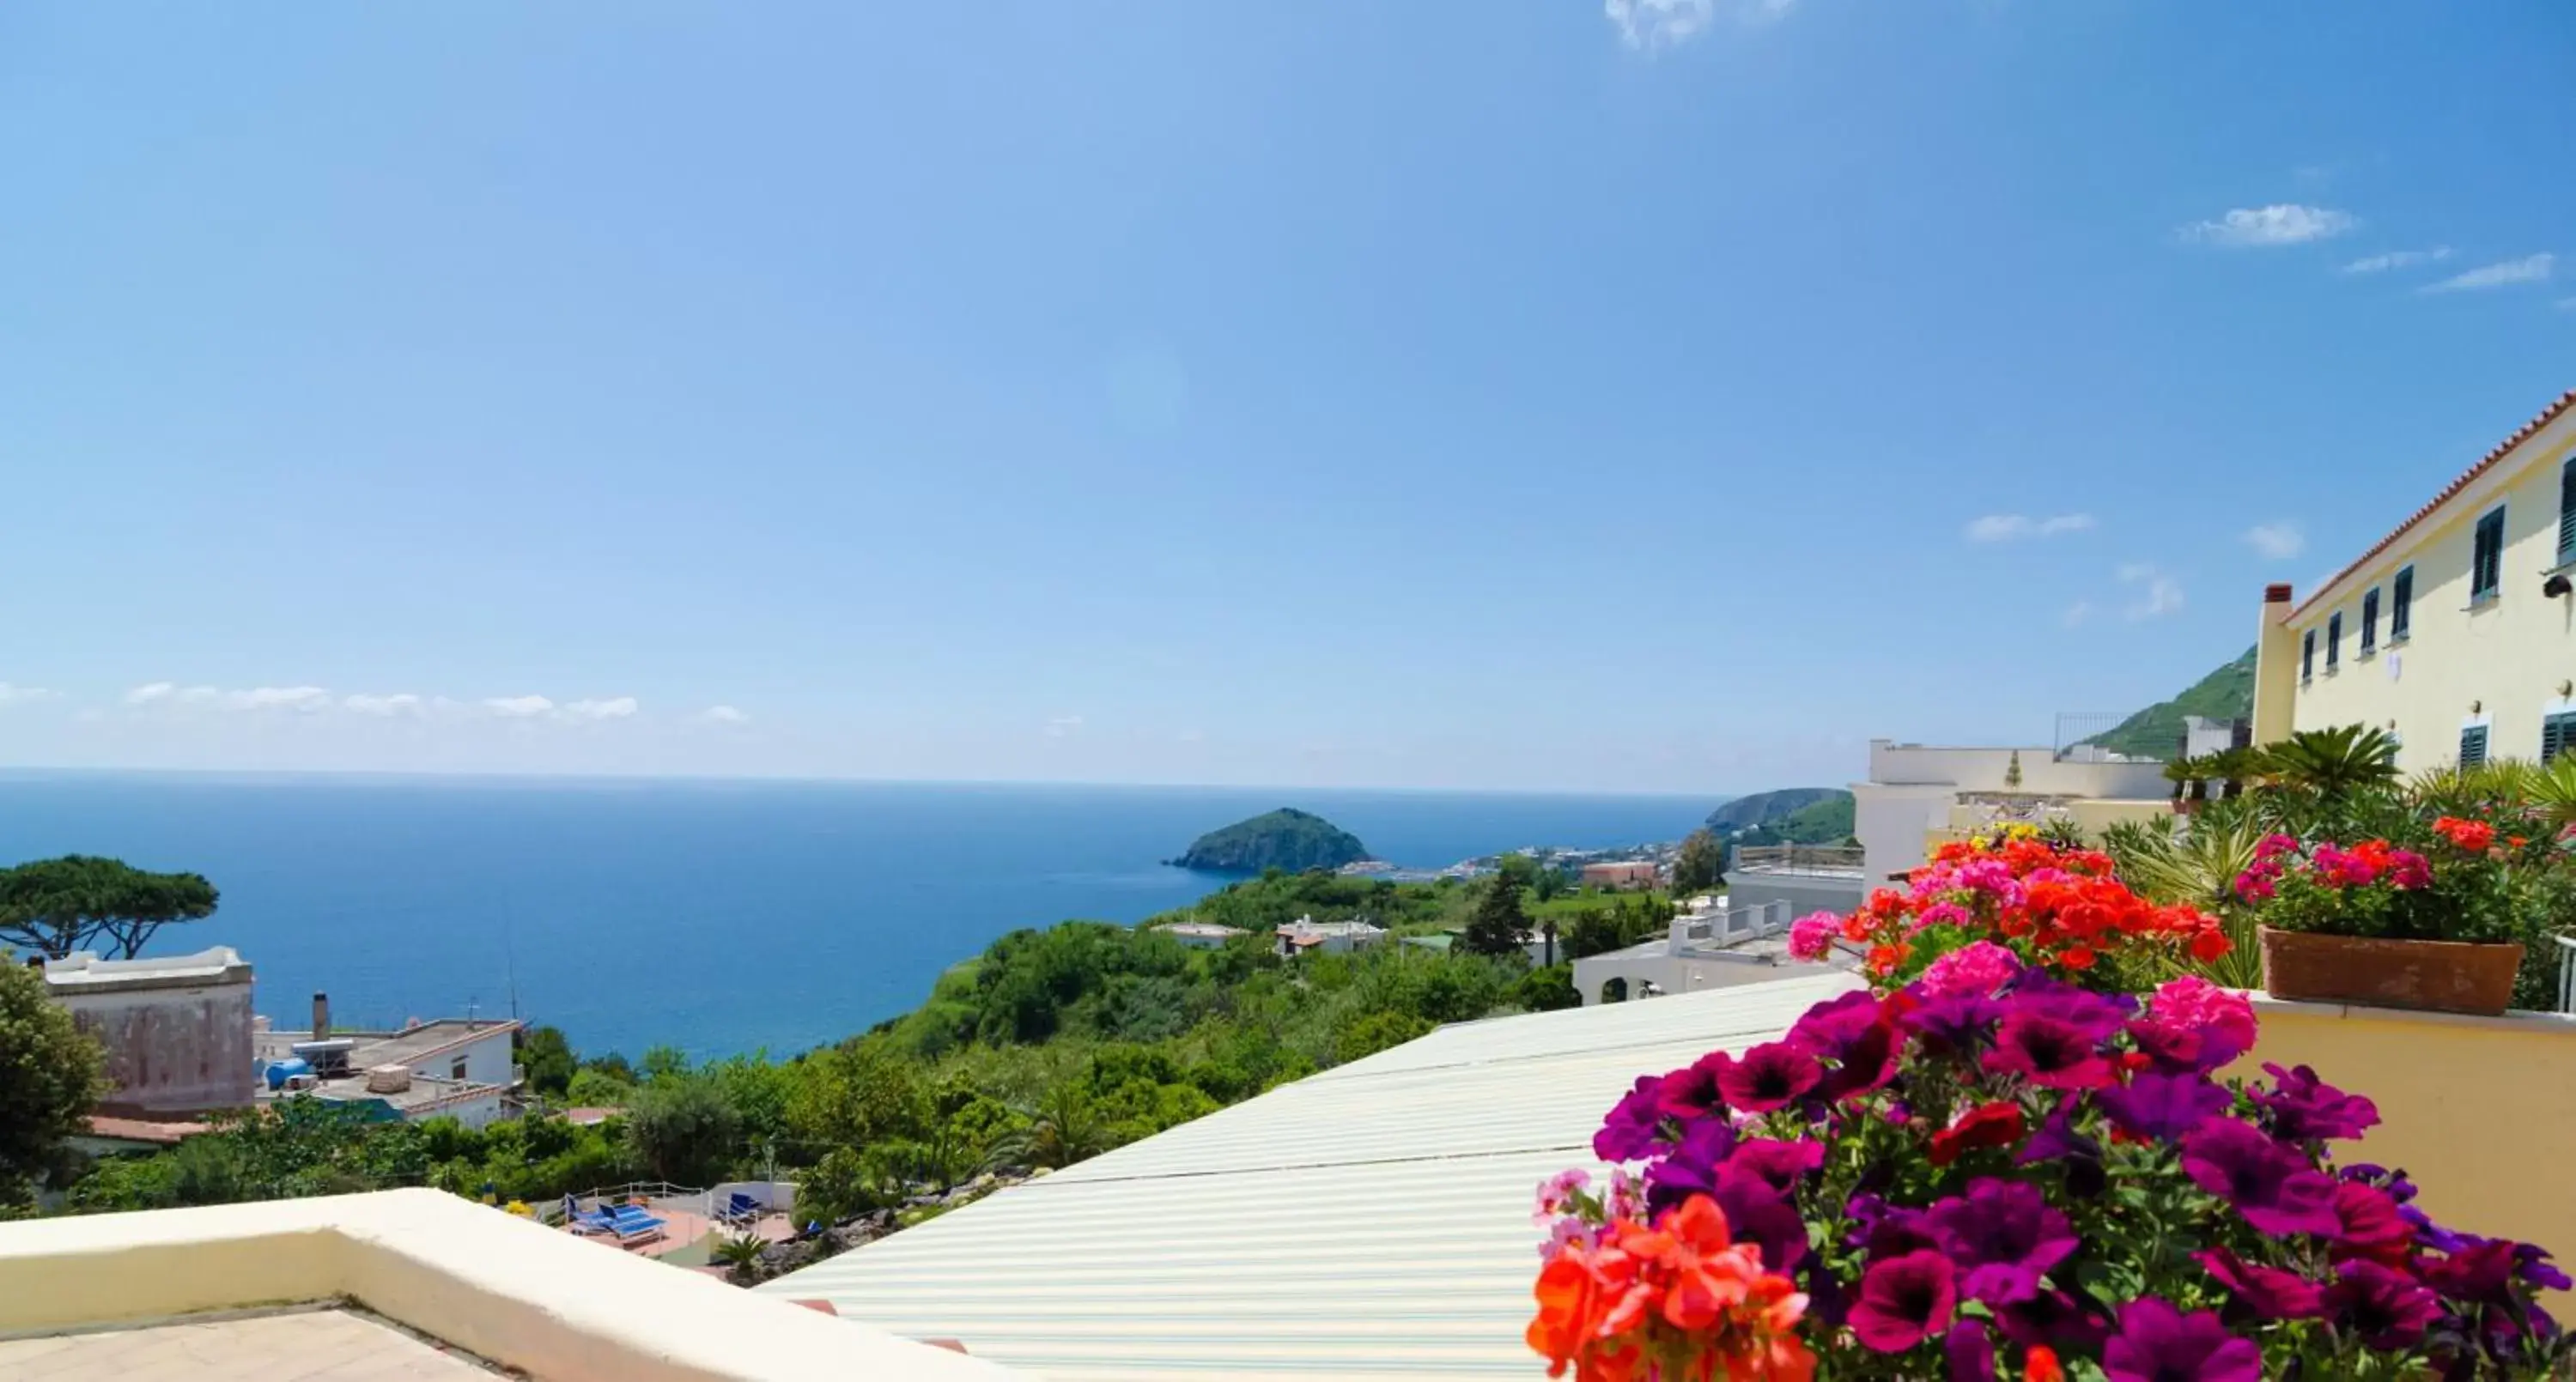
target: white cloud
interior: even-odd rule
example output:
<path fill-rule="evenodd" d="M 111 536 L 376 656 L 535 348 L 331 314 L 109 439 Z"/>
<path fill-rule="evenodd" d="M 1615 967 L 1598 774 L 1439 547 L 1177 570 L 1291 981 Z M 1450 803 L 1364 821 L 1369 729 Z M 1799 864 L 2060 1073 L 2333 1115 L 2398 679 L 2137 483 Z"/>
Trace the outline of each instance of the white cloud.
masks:
<path fill-rule="evenodd" d="M 1628 48 L 1650 51 L 1684 44 L 1709 30 L 1722 8 L 1746 24 L 1759 24 L 1778 19 L 1796 7 L 1798 0 L 1604 0 L 1603 11 Z"/>
<path fill-rule="evenodd" d="M 747 724 L 751 718 L 747 713 L 731 705 L 719 704 L 704 709 L 697 718 L 708 723 L 731 725 Z"/>
<path fill-rule="evenodd" d="M 623 696 L 609 699 L 581 699 L 562 706 L 562 713 L 565 718 L 578 721 L 604 721 L 631 717 L 637 713 L 640 705 L 634 697 Z"/>
<path fill-rule="evenodd" d="M 2350 275 L 2375 274 L 2422 264 L 2439 262 L 2448 259 L 2453 252 L 2448 245 L 2439 245 L 2428 249 L 2391 251 L 2358 259 L 2342 266 L 2341 272 Z"/>
<path fill-rule="evenodd" d="M 2062 616 L 2062 626 L 2069 628 L 2077 627 L 2089 621 L 2095 611 L 2093 605 L 2089 601 L 2079 600 L 2068 607 Z"/>
<path fill-rule="evenodd" d="M 2090 530 L 2096 526 L 2095 517 L 2086 513 L 2070 513 L 2035 519 L 2023 514 L 1993 514 L 1979 517 L 1967 525 L 1965 534 L 1969 541 L 1985 543 L 2015 540 L 2030 537 L 2047 537 Z"/>
<path fill-rule="evenodd" d="M 2284 520 L 2253 526 L 2242 535 L 2244 540 L 2266 559 L 2285 560 L 2296 557 L 2304 550 L 2305 541 L 2302 527 L 2293 521 Z"/>
<path fill-rule="evenodd" d="M 2121 567 L 2117 574 L 2121 583 L 2137 587 L 2137 598 L 2123 610 L 2124 615 L 2133 622 L 2153 619 L 2180 610 L 2184 604 L 2184 593 L 2178 581 L 2152 564 L 2136 563 Z"/>
<path fill-rule="evenodd" d="M 381 717 L 412 715 L 421 713 L 425 705 L 423 698 L 413 693 L 399 693 L 388 695 L 361 694 L 350 694 L 342 700 L 342 706 L 351 712 Z"/>
<path fill-rule="evenodd" d="M 2558 299 L 2554 305 L 2561 310 L 2576 311 L 2576 296 Z"/>
<path fill-rule="evenodd" d="M 2207 220 L 2185 227 L 2181 233 L 2183 239 L 2234 248 L 2273 247 L 2306 243 L 2338 236 L 2354 228 L 2358 221 L 2348 213 L 2334 209 L 2296 204 L 2278 204 L 2263 207 L 2232 209 L 2216 220 Z"/>
<path fill-rule="evenodd" d="M 145 684 L 132 688 L 123 697 L 124 703 L 130 706 L 143 706 L 170 698 L 176 693 L 178 688 L 171 682 L 164 681 Z"/>
<path fill-rule="evenodd" d="M 179 689 L 173 697 L 178 703 L 194 705 L 209 705 L 224 700 L 224 693 L 217 688 L 209 685 L 197 685 Z"/>
<path fill-rule="evenodd" d="M 1047 737 L 1054 738 L 1066 737 L 1080 730 L 1084 724 L 1083 716 L 1075 714 L 1052 717 L 1045 723 L 1044 732 Z"/>
<path fill-rule="evenodd" d="M 59 693 L 40 687 L 18 686 L 0 680 L 0 708 L 11 704 L 52 699 Z"/>
<path fill-rule="evenodd" d="M 1629 48 L 1651 50 L 1684 42 L 1706 30 L 1714 17 L 1715 0 L 1605 0 L 1604 12 Z"/>
<path fill-rule="evenodd" d="M 547 696 L 533 695 L 487 698 L 481 703 L 485 709 L 504 718 L 523 719 L 546 715 L 554 709 L 554 704 Z"/>
<path fill-rule="evenodd" d="M 310 685 L 289 687 L 260 687 L 226 693 L 222 703 L 229 709 L 249 711 L 280 709 L 311 711 L 327 708 L 332 701 L 327 689 Z"/>
<path fill-rule="evenodd" d="M 2553 276 L 2555 255 L 2544 252 L 2485 266 L 2459 274 L 2419 290 L 2428 293 L 2485 290 L 2527 283 L 2546 281 Z"/>

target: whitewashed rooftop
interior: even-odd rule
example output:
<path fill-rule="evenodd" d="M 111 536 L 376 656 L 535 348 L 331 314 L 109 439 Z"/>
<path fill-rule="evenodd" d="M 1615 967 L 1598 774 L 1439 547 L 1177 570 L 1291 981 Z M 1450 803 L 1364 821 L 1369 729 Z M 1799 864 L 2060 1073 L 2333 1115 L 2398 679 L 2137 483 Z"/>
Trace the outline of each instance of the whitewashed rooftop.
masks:
<path fill-rule="evenodd" d="M 1538 1258 L 1529 1209 L 1536 1183 L 1565 1166 L 1592 1163 L 1589 1141 L 1603 1113 L 1640 1073 L 1668 1070 L 1714 1048 L 1739 1049 L 1776 1036 L 1808 1006 L 1856 984 L 1838 973 L 1672 997 L 1459 1024 L 992 1197 L 762 1287 L 796 1297 L 829 1297 L 840 1314 L 914 1338 L 957 1338 L 976 1356 L 1056 1379 L 1378 1378 L 1531 1379 L 1542 1370 L 1522 1342 Z"/>

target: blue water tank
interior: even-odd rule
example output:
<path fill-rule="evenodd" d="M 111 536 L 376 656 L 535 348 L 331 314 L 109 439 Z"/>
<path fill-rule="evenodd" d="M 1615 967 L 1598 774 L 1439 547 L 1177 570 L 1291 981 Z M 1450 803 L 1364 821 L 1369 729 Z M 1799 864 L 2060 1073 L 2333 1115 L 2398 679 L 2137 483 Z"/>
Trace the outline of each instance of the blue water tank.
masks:
<path fill-rule="evenodd" d="M 313 1071 L 309 1062 L 299 1057 L 291 1057 L 286 1059 L 269 1063 L 264 1071 L 267 1087 L 273 1091 L 281 1090 L 286 1087 L 289 1080 L 297 1076 L 309 1076 Z"/>

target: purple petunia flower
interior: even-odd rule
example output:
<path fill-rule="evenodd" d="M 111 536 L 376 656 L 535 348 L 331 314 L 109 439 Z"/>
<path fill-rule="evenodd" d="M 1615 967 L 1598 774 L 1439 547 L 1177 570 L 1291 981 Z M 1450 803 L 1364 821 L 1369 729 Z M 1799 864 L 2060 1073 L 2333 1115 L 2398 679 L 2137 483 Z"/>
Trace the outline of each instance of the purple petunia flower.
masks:
<path fill-rule="evenodd" d="M 2100 1144 L 2092 1138 L 2076 1131 L 2072 1124 L 2074 1100 L 2062 1102 L 2026 1143 L 2016 1158 L 2019 1163 L 2028 1164 L 2049 1160 L 2079 1158 L 2099 1161 L 2102 1155 Z"/>
<path fill-rule="evenodd" d="M 2308 1319 L 2322 1312 L 2323 1289 L 2293 1272 L 2246 1262 L 2230 1250 L 2219 1248 L 2194 1254 L 2194 1260 L 2235 1297 L 2237 1303 L 2256 1320 Z"/>
<path fill-rule="evenodd" d="M 2332 1205 L 2341 1225 L 2334 1237 L 2339 1254 L 2350 1254 L 2390 1263 L 2404 1262 L 2414 1244 L 2414 1229 L 2401 1214 L 2401 1207 L 2385 1189 L 2346 1179 L 2335 1184 Z"/>
<path fill-rule="evenodd" d="M 2510 1283 L 2518 1266 L 2516 1245 L 2508 1240 L 2470 1239 L 2462 1234 L 2461 1246 L 2441 1259 L 2427 1260 L 2420 1269 L 2423 1282 L 2450 1300 L 2510 1307 L 2513 1303 Z"/>
<path fill-rule="evenodd" d="M 1825 1073 L 1813 1055 L 1804 1049 L 1784 1040 L 1754 1046 L 1719 1074 L 1719 1085 L 1728 1103 L 1737 1110 L 1753 1114 L 1768 1113 L 1787 1106 L 1814 1089 Z"/>
<path fill-rule="evenodd" d="M 1987 1177 L 1971 1182 L 1964 1196 L 1946 1199 L 1930 1207 L 1930 1221 L 1943 1249 L 1965 1274 L 1958 1284 L 1959 1293 L 1992 1306 L 2029 1299 L 2040 1292 L 2042 1276 L 2074 1253 L 2079 1243 L 2066 1215 L 2048 1206 L 2039 1186 Z"/>
<path fill-rule="evenodd" d="M 1649 1168 L 1646 1174 L 1648 1206 L 1657 1213 L 1685 1202 L 1692 1193 L 1713 1193 L 1718 1167 L 1734 1153 L 1738 1139 L 1730 1123 L 1722 1116 L 1697 1119 L 1684 1126 L 1681 1140 L 1665 1157 Z"/>
<path fill-rule="evenodd" d="M 1823 1143 L 1810 1140 L 1748 1139 L 1740 1143 L 1726 1160 L 1729 1171 L 1753 1176 L 1783 1195 L 1791 1194 L 1803 1178 L 1822 1167 L 1827 1156 Z"/>
<path fill-rule="evenodd" d="M 2442 1312 L 2434 1293 L 2406 1275 L 2378 1262 L 2348 1261 L 2337 1265 L 2338 1280 L 2324 1292 L 2326 1309 L 2344 1327 L 2375 1349 L 2395 1350 L 2414 1347 Z"/>
<path fill-rule="evenodd" d="M 2110 1382 L 2262 1382 L 2260 1348 L 2251 1340 L 2238 1337 L 2211 1311 L 2186 1314 L 2162 1299 L 2142 1297 L 2121 1308 L 2118 1333 L 2107 1342 L 2102 1362 Z"/>
<path fill-rule="evenodd" d="M 2233 1100 L 2228 1090 L 2197 1074 L 2139 1074 L 2126 1086 L 2098 1090 L 2094 1099 L 2115 1126 L 2135 1137 L 2158 1143 L 2173 1143 L 2204 1120 L 2227 1109 Z"/>
<path fill-rule="evenodd" d="M 2025 970 L 2011 986 L 2006 998 L 2015 1010 L 2039 1012 L 2084 1028 L 2098 1038 L 2105 1039 L 2116 1033 L 2136 1010 L 2139 1002 L 2133 994 L 2105 994 L 2050 978 L 2043 971 Z"/>
<path fill-rule="evenodd" d="M 1896 1073 L 1902 1048 L 1885 1007 L 1867 992 L 1854 992 L 1811 1008 L 1789 1031 L 1785 1039 L 1831 1065 L 1817 1084 L 1815 1096 L 1829 1103 L 1884 1086 Z"/>
<path fill-rule="evenodd" d="M 2006 1012 L 2006 1005 L 1998 999 L 1974 995 L 1954 995 L 1926 1000 L 1903 1015 L 1899 1023 L 1919 1037 L 1933 1050 L 1971 1054 L 1983 1048 L 1991 1039 L 1994 1029 Z"/>
<path fill-rule="evenodd" d="M 1874 1351 L 1890 1353 L 1907 1351 L 1949 1324 L 1956 1306 L 1955 1274 L 1952 1263 L 1937 1251 L 1918 1251 L 1874 1262 L 1864 1274 L 1858 1296 L 1846 1319 L 1862 1343 Z"/>
<path fill-rule="evenodd" d="M 2576 1283 L 2552 1262 L 2552 1254 L 2535 1244 L 2517 1243 L 2515 1249 L 2518 1275 L 2527 1283 L 2539 1288 L 2562 1291 L 2576 1289 Z"/>
<path fill-rule="evenodd" d="M 1792 1272 L 1810 1252 L 1808 1228 L 1798 1209 L 1759 1178 L 1727 1167 L 1720 1168 L 1712 1194 L 1736 1241 L 1756 1243 L 1765 1270 L 1778 1273 Z"/>
<path fill-rule="evenodd" d="M 1686 1120 L 1724 1113 L 1726 1109 L 1719 1083 L 1720 1076 L 1734 1061 L 1729 1052 L 1711 1052 L 1691 1065 L 1671 1072 L 1664 1077 L 1657 1092 L 1657 1109 L 1664 1116 Z"/>
<path fill-rule="evenodd" d="M 1944 1337 L 1943 1350 L 1951 1382 L 1995 1382 L 1998 1376 L 1994 1346 L 1985 1325 L 1972 1320 L 1962 1319 L 1955 1323 Z"/>
<path fill-rule="evenodd" d="M 2090 1299 L 2062 1290 L 2050 1289 L 2024 1300 L 1995 1309 L 1996 1323 L 2009 1338 L 2022 1345 L 2088 1351 L 2098 1347 L 2110 1333 L 2110 1321 Z"/>
<path fill-rule="evenodd" d="M 2102 1088 L 2116 1082 L 2115 1068 L 2101 1050 L 2101 1036 L 2089 1025 L 2028 1006 L 2008 1011 L 1996 1033 L 1994 1049 L 1987 1051 L 1981 1061 L 1987 1071 L 2017 1075 L 2041 1087 L 2076 1090 Z"/>
<path fill-rule="evenodd" d="M 2355 1139 L 2381 1121 L 2373 1101 L 2322 1083 L 2312 1069 L 2303 1064 L 2285 1072 L 2279 1065 L 2268 1063 L 2263 1068 L 2275 1081 L 2275 1089 L 2255 1096 L 2267 1115 L 2274 1136 L 2287 1143 L 2326 1139 Z"/>
<path fill-rule="evenodd" d="M 1594 1155 L 1607 1162 L 1633 1161 L 1646 1157 L 1653 1150 L 1660 1125 L 1658 1100 L 1662 1077 L 1642 1075 L 1611 1110 L 1593 1140 Z"/>
<path fill-rule="evenodd" d="M 2183 1140 L 2182 1163 L 2187 1173 L 2206 1190 L 2228 1201 L 2257 1231 L 2276 1237 L 2302 1232 L 2330 1236 L 2342 1226 L 2332 1207 L 2333 1183 L 2297 1153 L 2233 1118 L 2215 1117 L 2204 1122 Z"/>

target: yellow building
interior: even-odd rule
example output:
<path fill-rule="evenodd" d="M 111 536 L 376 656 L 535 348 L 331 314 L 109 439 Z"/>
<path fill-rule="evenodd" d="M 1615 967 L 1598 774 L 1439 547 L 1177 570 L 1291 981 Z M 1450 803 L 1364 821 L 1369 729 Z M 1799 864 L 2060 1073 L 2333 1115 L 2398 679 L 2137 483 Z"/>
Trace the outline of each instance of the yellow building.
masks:
<path fill-rule="evenodd" d="M 2544 760 L 2576 742 L 2576 519 L 2576 393 L 2570 391 L 2524 425 L 2385 537 L 2299 603 L 2285 584 L 2267 588 L 2258 655 L 2253 737 L 2268 743 L 2295 731 L 2359 724 L 2387 730 L 2401 741 L 2400 766 L 2408 770 L 2505 758 Z"/>

